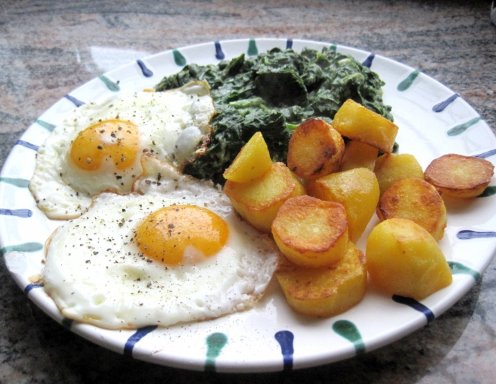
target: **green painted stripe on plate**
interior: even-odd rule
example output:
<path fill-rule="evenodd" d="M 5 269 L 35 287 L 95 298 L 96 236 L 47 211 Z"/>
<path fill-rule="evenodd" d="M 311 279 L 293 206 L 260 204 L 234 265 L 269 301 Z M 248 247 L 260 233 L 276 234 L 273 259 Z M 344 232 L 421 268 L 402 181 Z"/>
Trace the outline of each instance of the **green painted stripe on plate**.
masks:
<path fill-rule="evenodd" d="M 451 128 L 447 131 L 448 136 L 455 136 L 460 134 L 464 132 L 469 128 L 477 123 L 481 120 L 480 116 L 468 120 L 469 121 L 465 122 L 457 125 Z"/>
<path fill-rule="evenodd" d="M 27 188 L 29 185 L 30 180 L 20 178 L 0 177 L 0 182 L 2 182 L 13 185 L 17 187 L 23 188 Z"/>
<path fill-rule="evenodd" d="M 117 82 L 115 82 L 111 80 L 106 76 L 104 75 L 100 75 L 99 78 L 106 86 L 110 91 L 116 92 L 120 90 L 120 87 Z"/>
<path fill-rule="evenodd" d="M 187 60 L 186 59 L 181 53 L 178 49 L 174 49 L 173 52 L 174 61 L 176 65 L 180 66 L 184 66 L 187 64 Z"/>
<path fill-rule="evenodd" d="M 400 91 L 405 91 L 410 88 L 420 73 L 420 71 L 416 69 L 417 70 L 412 71 L 408 76 L 397 85 L 397 90 Z"/>
<path fill-rule="evenodd" d="M 365 345 L 363 341 L 362 337 L 358 329 L 355 324 L 348 320 L 339 320 L 333 323 L 333 330 L 339 335 L 351 342 L 355 348 L 356 353 L 360 354 L 365 352 Z"/>
<path fill-rule="evenodd" d="M 50 132 L 52 132 L 55 128 L 56 126 L 53 124 L 52 124 L 40 119 L 37 119 L 35 122 L 39 125 L 44 128 Z"/>
<path fill-rule="evenodd" d="M 218 333 L 213 333 L 208 336 L 206 340 L 207 346 L 207 350 L 205 366 L 205 371 L 215 371 L 215 362 L 216 358 L 220 355 L 221 351 L 228 341 L 227 337 L 224 333 L 216 332 Z"/>
<path fill-rule="evenodd" d="M 35 252 L 40 250 L 43 249 L 43 244 L 36 242 L 25 242 L 27 243 L 23 243 L 7 246 L 0 248 L 0 255 L 3 255 L 2 256 L 7 253 L 14 252 Z"/>
<path fill-rule="evenodd" d="M 453 274 L 466 274 L 470 275 L 477 281 L 479 281 L 481 277 L 481 274 L 477 271 L 473 269 L 468 267 L 460 262 L 448 261 L 448 263 Z"/>
<path fill-rule="evenodd" d="M 259 53 L 257 45 L 256 40 L 252 38 L 252 39 L 249 40 L 247 54 L 250 56 L 255 56 Z"/>

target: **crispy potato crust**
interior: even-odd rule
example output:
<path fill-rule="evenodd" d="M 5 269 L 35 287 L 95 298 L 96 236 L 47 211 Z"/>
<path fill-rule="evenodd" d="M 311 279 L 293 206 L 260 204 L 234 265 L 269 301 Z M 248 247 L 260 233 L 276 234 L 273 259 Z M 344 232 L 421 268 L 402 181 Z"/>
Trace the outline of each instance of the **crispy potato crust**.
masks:
<path fill-rule="evenodd" d="M 452 283 L 452 276 L 450 268 L 436 240 L 422 227 L 411 220 L 400 218 L 392 218 L 381 222 L 373 228 L 367 240 L 366 249 L 366 265 L 372 284 L 384 292 L 391 295 L 399 295 L 421 300 Z"/>
<path fill-rule="evenodd" d="M 224 191 L 229 198 L 235 210 L 246 220 L 256 228 L 265 232 L 270 232 L 272 223 L 280 207 L 288 198 L 306 193 L 300 181 L 295 177 L 286 165 L 280 162 L 276 162 L 271 165 L 271 169 L 259 178 L 245 183 L 238 183 L 227 180 L 224 186 Z"/>
<path fill-rule="evenodd" d="M 304 179 L 313 179 L 330 173 L 339 170 L 345 147 L 344 141 L 340 134 L 329 124 L 323 120 L 311 118 L 307 120 L 299 125 L 291 136 L 288 147 L 287 163 L 289 168 L 297 175 Z"/>
<path fill-rule="evenodd" d="M 446 207 L 442 198 L 434 186 L 424 180 L 417 178 L 406 178 L 397 181 L 390 185 L 382 195 L 377 208 L 377 214 L 380 220 L 384 220 L 392 218 L 402 218 L 412 220 L 427 230 L 436 240 L 440 240 L 443 236 L 447 221 Z"/>
<path fill-rule="evenodd" d="M 370 170 L 366 168 L 354 168 L 349 170 L 330 174 L 309 182 L 306 186 L 307 193 L 312 196 L 328 201 L 333 201 L 338 202 L 344 205 L 347 213 L 349 228 L 349 236 L 350 240 L 356 242 L 360 238 L 376 209 L 379 198 L 379 186 L 375 174 Z"/>
<path fill-rule="evenodd" d="M 272 163 L 268 147 L 261 132 L 256 132 L 242 148 L 229 167 L 224 171 L 223 176 L 226 180 L 230 180 L 236 182 L 249 182 L 262 176 L 271 169 Z"/>
<path fill-rule="evenodd" d="M 379 183 L 381 194 L 393 183 L 398 180 L 405 178 L 417 178 L 424 179 L 424 171 L 414 155 L 406 153 L 398 154 L 390 154 L 384 154 L 378 157 L 376 161 L 374 171 L 377 177 Z"/>
<path fill-rule="evenodd" d="M 375 163 L 378 157 L 379 150 L 375 147 L 366 143 L 354 140 L 351 140 L 346 146 L 341 165 L 341 171 L 357 168 L 366 168 L 373 171 L 375 166 Z"/>
<path fill-rule="evenodd" d="M 444 195 L 459 198 L 470 198 L 475 197 L 481 194 L 489 184 L 494 172 L 494 167 L 492 163 L 484 159 L 471 156 L 467 156 L 456 154 L 447 154 L 433 160 L 425 170 L 425 179 L 432 184 Z"/>
<path fill-rule="evenodd" d="M 295 311 L 309 316 L 320 317 L 329 317 L 344 312 L 360 302 L 365 294 L 367 285 L 367 274 L 362 253 L 354 244 L 350 242 L 342 259 L 332 267 L 314 268 L 308 268 L 297 266 L 284 259 L 275 274 L 288 303 Z"/>
<path fill-rule="evenodd" d="M 373 146 L 384 152 L 391 153 L 398 130 L 398 127 L 392 122 L 381 115 L 350 99 L 347 99 L 336 113 L 332 123 L 334 128 L 343 136 L 355 140 L 361 141 Z"/>
<path fill-rule="evenodd" d="M 346 250 L 348 242 L 348 223 L 344 206 L 340 203 L 324 201 L 307 195 L 289 198 L 280 208 L 272 224 L 272 233 L 275 241 L 281 251 L 289 260 L 298 265 L 309 267 L 319 267 L 332 265 L 342 258 Z"/>

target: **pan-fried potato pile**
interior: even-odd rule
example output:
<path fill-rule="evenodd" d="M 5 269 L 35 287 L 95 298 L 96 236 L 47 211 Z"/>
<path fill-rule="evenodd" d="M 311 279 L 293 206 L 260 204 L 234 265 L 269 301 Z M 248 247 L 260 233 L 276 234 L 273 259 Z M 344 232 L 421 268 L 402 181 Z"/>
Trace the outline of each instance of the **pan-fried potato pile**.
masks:
<path fill-rule="evenodd" d="M 257 132 L 245 146 L 224 174 L 226 181 L 224 190 L 238 213 L 259 230 L 271 233 L 282 254 L 276 277 L 289 305 L 297 312 L 312 316 L 327 317 L 336 315 L 359 303 L 366 291 L 367 282 L 389 295 L 401 295 L 420 300 L 451 284 L 451 271 L 438 243 L 443 236 L 447 221 L 447 212 L 443 197 L 468 198 L 481 194 L 491 181 L 494 168 L 490 162 L 479 158 L 450 154 L 434 159 L 424 172 L 414 155 L 392 153 L 398 130 L 396 124 L 349 99 L 339 109 L 331 123 L 313 118 L 303 122 L 296 128 L 289 142 L 287 164 L 273 162 L 261 133 Z M 369 231 L 364 255 L 355 245 L 364 234 L 375 213 L 379 221 Z"/>

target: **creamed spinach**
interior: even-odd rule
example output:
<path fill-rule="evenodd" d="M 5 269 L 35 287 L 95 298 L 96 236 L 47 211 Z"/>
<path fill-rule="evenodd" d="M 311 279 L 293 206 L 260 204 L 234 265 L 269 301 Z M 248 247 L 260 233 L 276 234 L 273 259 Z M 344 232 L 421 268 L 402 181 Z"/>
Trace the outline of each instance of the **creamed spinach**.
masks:
<path fill-rule="evenodd" d="M 256 131 L 261 131 L 268 146 L 273 160 L 286 162 L 288 140 L 292 130 L 302 121 L 310 117 L 319 117 L 331 121 L 337 110 L 346 99 L 350 98 L 392 120 L 391 108 L 383 104 L 382 89 L 384 83 L 377 74 L 351 57 L 337 52 L 331 48 L 324 48 L 320 51 L 312 49 L 304 49 L 300 54 L 291 49 L 282 50 L 276 48 L 249 59 L 243 54 L 228 61 L 223 61 L 215 65 L 186 65 L 180 72 L 162 79 L 156 87 L 156 91 L 162 91 L 179 87 L 193 80 L 205 80 L 210 84 L 212 96 L 217 113 L 211 122 L 213 133 L 204 152 L 185 167 L 184 172 L 203 179 L 210 179 L 223 185 L 222 173 L 232 161 L 242 147 Z"/>

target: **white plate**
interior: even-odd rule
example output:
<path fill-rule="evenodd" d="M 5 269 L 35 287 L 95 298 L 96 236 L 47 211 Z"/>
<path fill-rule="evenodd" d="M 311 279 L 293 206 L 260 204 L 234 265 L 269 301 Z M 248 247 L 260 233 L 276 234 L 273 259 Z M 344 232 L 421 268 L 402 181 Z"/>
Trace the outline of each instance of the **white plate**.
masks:
<path fill-rule="evenodd" d="M 131 331 L 110 331 L 64 319 L 41 287 L 35 284 L 42 270 L 43 244 L 54 228 L 61 223 L 48 220 L 38 209 L 27 187 L 34 168 L 36 151 L 56 124 L 60 124 L 64 115 L 81 102 L 85 103 L 112 92 L 153 86 L 165 75 L 177 72 L 186 63 L 216 63 L 222 58 L 228 59 L 242 53 L 253 55 L 273 47 L 291 47 L 298 51 L 305 47 L 320 49 L 331 44 L 301 40 L 269 39 L 247 39 L 207 43 L 177 49 L 150 56 L 104 74 L 76 89 L 57 102 L 33 123 L 13 148 L 2 170 L 0 181 L 0 241 L 6 265 L 15 281 L 31 300 L 50 316 L 83 337 L 111 350 L 153 363 L 197 370 L 213 369 L 228 372 L 274 371 L 307 367 L 342 360 L 393 342 L 421 327 L 448 309 L 469 290 L 489 263 L 495 251 L 496 196 L 481 197 L 457 206 L 449 206 L 448 227 L 440 244 L 452 268 L 454 279 L 449 287 L 432 295 L 420 303 L 396 297 L 387 297 L 370 290 L 360 304 L 345 313 L 329 319 L 319 320 L 298 316 L 288 308 L 276 285 L 272 284 L 264 299 L 255 309 L 210 321 L 161 329 L 152 327 Z M 385 103 L 391 105 L 395 120 L 400 128 L 397 140 L 401 152 L 415 154 L 424 169 L 433 158 L 449 152 L 482 156 L 494 162 L 496 153 L 496 138 L 477 112 L 454 92 L 417 70 L 378 55 L 348 47 L 332 45 L 340 52 L 349 54 L 378 72 L 385 82 Z M 363 249 L 363 240 L 358 245 Z"/>

